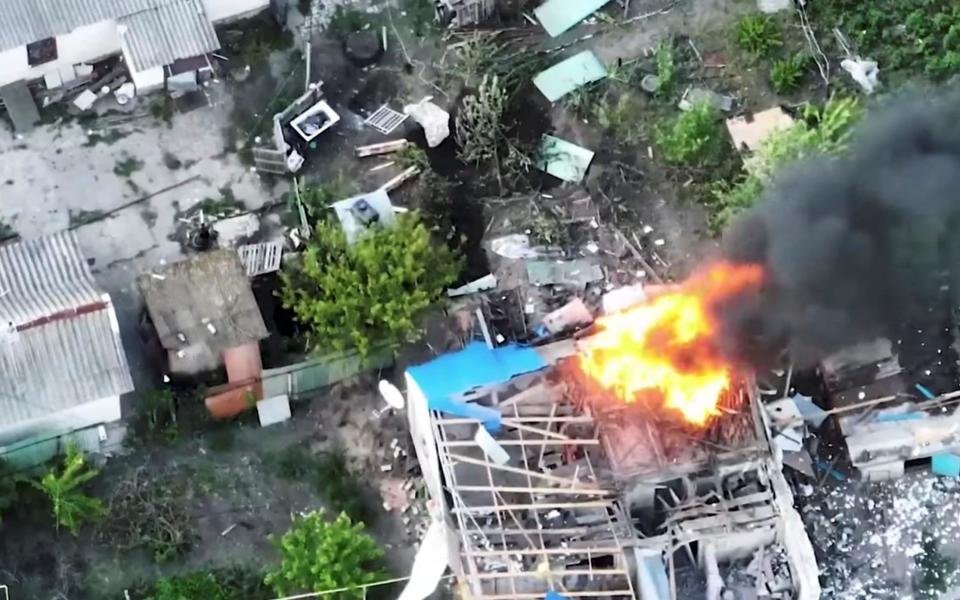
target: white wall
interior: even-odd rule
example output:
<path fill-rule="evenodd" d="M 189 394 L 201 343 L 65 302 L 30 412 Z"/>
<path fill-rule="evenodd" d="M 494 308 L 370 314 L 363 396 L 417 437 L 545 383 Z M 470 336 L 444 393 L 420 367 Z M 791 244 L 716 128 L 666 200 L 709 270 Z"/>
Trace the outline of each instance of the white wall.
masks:
<path fill-rule="evenodd" d="M 115 21 L 104 21 L 99 23 L 79 28 L 67 34 L 57 37 L 58 59 L 32 68 L 28 65 L 26 45 L 0 53 L 0 86 L 24 79 L 30 80 L 42 77 L 47 72 L 56 70 L 61 67 L 92 61 L 120 52 L 121 46 Z"/>
<path fill-rule="evenodd" d="M 215 23 L 221 21 L 250 16 L 268 7 L 270 2 L 267 0 L 204 0 L 205 8 L 209 19 Z"/>
<path fill-rule="evenodd" d="M 112 396 L 75 406 L 69 409 L 47 415 L 39 418 L 21 422 L 0 428 L 0 456 L 5 452 L 6 446 L 10 446 L 27 438 L 34 438 L 48 435 L 52 437 L 73 431 L 87 428 L 95 425 L 118 421 L 121 417 L 120 401 L 119 396 Z"/>

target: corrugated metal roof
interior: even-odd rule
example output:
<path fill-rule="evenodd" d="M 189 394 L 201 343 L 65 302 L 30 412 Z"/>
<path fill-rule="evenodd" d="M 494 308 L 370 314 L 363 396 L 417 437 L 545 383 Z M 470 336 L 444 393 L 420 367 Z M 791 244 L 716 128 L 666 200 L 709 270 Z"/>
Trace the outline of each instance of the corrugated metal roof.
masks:
<path fill-rule="evenodd" d="M 0 424 L 7 425 L 48 415 L 76 405 L 132 391 L 133 385 L 121 343 L 114 311 L 108 297 L 96 287 L 73 233 L 65 232 L 51 237 L 0 247 L 0 320 L 8 326 L 0 329 Z"/>
<path fill-rule="evenodd" d="M 74 232 L 64 232 L 52 236 L 0 247 L 0 323 L 6 326 L 20 327 L 42 318 L 79 307 L 100 302 L 101 296 L 80 250 Z"/>
<path fill-rule="evenodd" d="M 169 2 L 171 0 L 0 0 L 0 52 L 49 37 L 65 34 L 79 27 L 131 14 Z"/>
<path fill-rule="evenodd" d="M 218 50 L 220 46 L 215 30 L 199 0 L 179 0 L 118 18 L 120 31 L 125 50 L 125 56 L 133 69 L 139 71 L 172 63 L 176 60 L 195 56 Z"/>

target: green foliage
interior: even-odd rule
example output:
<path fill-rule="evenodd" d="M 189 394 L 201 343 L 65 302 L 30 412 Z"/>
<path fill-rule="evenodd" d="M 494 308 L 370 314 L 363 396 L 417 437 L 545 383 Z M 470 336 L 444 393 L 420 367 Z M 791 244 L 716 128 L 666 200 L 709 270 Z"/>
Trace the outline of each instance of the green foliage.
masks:
<path fill-rule="evenodd" d="M 753 13 L 744 16 L 738 23 L 736 29 L 736 43 L 739 48 L 755 58 L 763 57 L 773 50 L 781 46 L 783 42 L 780 30 L 771 17 L 758 13 Z"/>
<path fill-rule="evenodd" d="M 351 8 L 346 8 L 341 5 L 336 8 L 327 28 L 337 37 L 343 38 L 352 33 L 360 31 L 368 27 L 371 22 L 369 16 L 363 11 Z"/>
<path fill-rule="evenodd" d="M 31 482 L 35 487 L 45 493 L 50 499 L 58 531 L 61 525 L 75 535 L 82 524 L 100 520 L 105 514 L 103 503 L 98 499 L 85 494 L 78 489 L 98 474 L 98 470 L 88 467 L 81 451 L 72 442 L 68 447 L 61 468 L 51 468 L 39 482 Z"/>
<path fill-rule="evenodd" d="M 507 93 L 500 84 L 499 78 L 495 75 L 491 77 L 484 76 L 475 94 L 466 95 L 463 99 L 456 126 L 456 136 L 460 149 L 460 158 L 465 162 L 477 165 L 492 160 L 498 159 L 498 150 L 505 137 L 505 128 L 503 117 L 507 104 Z"/>
<path fill-rule="evenodd" d="M 422 171 L 428 169 L 430 165 L 429 159 L 425 151 L 420 147 L 411 144 L 394 154 L 394 159 L 399 167 L 404 170 L 411 167 L 415 167 Z"/>
<path fill-rule="evenodd" d="M 466 88 L 474 88 L 485 78 L 497 77 L 501 87 L 508 97 L 512 98 L 527 84 L 533 76 L 543 69 L 547 59 L 545 54 L 525 48 L 517 48 L 498 40 L 496 33 L 476 32 L 456 48 L 451 68 L 446 72 L 447 76 L 461 81 Z"/>
<path fill-rule="evenodd" d="M 802 117 L 792 127 L 774 133 L 765 140 L 752 156 L 745 160 L 745 174 L 733 184 L 721 181 L 713 190 L 712 213 L 710 223 L 712 231 L 718 232 L 736 215 L 755 204 L 760 197 L 767 182 L 785 165 L 815 154 L 835 155 L 843 152 L 847 147 L 852 128 L 862 114 L 861 108 L 855 98 L 830 99 L 820 110 L 812 105 L 805 106 Z"/>
<path fill-rule="evenodd" d="M 804 78 L 806 65 L 808 64 L 808 57 L 803 54 L 797 54 L 787 58 L 778 60 L 774 62 L 770 72 L 770 78 L 773 88 L 779 93 L 784 93 L 792 91 L 798 87 Z"/>
<path fill-rule="evenodd" d="M 706 103 L 697 103 L 689 110 L 682 113 L 668 125 L 656 128 L 656 142 L 668 162 L 699 166 L 715 165 L 721 158 L 725 141 L 716 109 Z"/>
<path fill-rule="evenodd" d="M 410 23 L 411 29 L 416 36 L 420 37 L 434 29 L 436 25 L 436 16 L 434 2 L 431 0 L 402 0 L 401 5 L 402 11 Z"/>
<path fill-rule="evenodd" d="M 659 96 L 667 96 L 672 93 L 676 85 L 677 73 L 673 46 L 672 41 L 667 40 L 659 43 L 656 49 L 656 61 L 658 85 L 656 93 Z"/>
<path fill-rule="evenodd" d="M 194 573 L 186 575 L 158 580 L 154 585 L 154 590 L 147 600 L 230 600 L 231 596 L 218 581 L 212 573 Z"/>
<path fill-rule="evenodd" d="M 441 298 L 446 288 L 456 280 L 460 269 L 459 259 L 446 247 L 433 245 L 430 232 L 415 214 L 400 214 L 391 228 L 375 226 L 349 246 L 340 224 L 325 221 L 317 224 L 314 235 L 305 251 L 281 276 L 282 282 L 281 298 L 284 306 L 293 310 L 299 322 L 309 328 L 308 344 L 314 351 L 345 350 L 353 347 L 365 358 L 372 347 L 381 343 L 393 348 L 420 338 L 423 315 Z"/>
<path fill-rule="evenodd" d="M 290 480 L 308 482 L 315 488 L 322 498 L 325 506 L 335 512 L 344 512 L 357 522 L 372 523 L 377 517 L 376 508 L 366 501 L 370 494 L 364 488 L 364 483 L 359 474 L 350 469 L 345 452 L 342 448 L 335 447 L 317 455 L 307 452 L 301 445 L 292 445 L 284 450 L 271 460 L 279 477 Z"/>
<path fill-rule="evenodd" d="M 141 395 L 137 403 L 135 415 L 131 421 L 131 435 L 126 438 L 132 446 L 138 446 L 154 444 L 169 444 L 176 440 L 179 435 L 176 410 L 176 403 L 173 391 L 163 388 L 149 390 Z"/>
<path fill-rule="evenodd" d="M 960 72 L 960 5 L 954 0 L 876 0 L 866 3 L 859 0 L 832 0 L 828 2 L 811 3 L 811 17 L 827 34 L 836 26 L 849 36 L 859 55 L 878 61 L 884 73 L 897 73 L 911 77 L 922 74 L 934 80 L 940 81 Z"/>
<path fill-rule="evenodd" d="M 623 142 L 629 145 L 638 143 L 642 136 L 642 128 L 637 118 L 641 111 L 638 98 L 635 94 L 629 91 L 622 91 L 616 100 L 612 99 L 611 94 L 608 94 L 604 101 L 596 105 L 594 114 L 598 125 L 609 132 Z"/>
<path fill-rule="evenodd" d="M 578 87 L 564 96 L 561 101 L 566 109 L 575 114 L 578 118 L 586 120 L 592 117 L 604 99 L 603 88 L 598 82 L 588 84 Z"/>
<path fill-rule="evenodd" d="M 374 539 L 366 534 L 362 523 L 353 523 L 347 515 L 342 513 L 332 522 L 325 520 L 323 511 L 314 511 L 304 516 L 295 518 L 290 530 L 278 541 L 272 538 L 282 557 L 280 566 L 266 575 L 265 581 L 279 595 L 314 592 L 365 585 L 383 580 L 387 574 L 378 566 L 384 554 Z M 341 593 L 338 598 L 364 598 L 363 590 L 358 588 Z"/>
<path fill-rule="evenodd" d="M 305 185 L 300 192 L 300 197 L 307 215 L 315 220 L 319 220 L 329 211 L 332 204 L 355 195 L 358 191 L 355 185 L 341 174 L 339 174 L 331 179 L 322 183 Z"/>

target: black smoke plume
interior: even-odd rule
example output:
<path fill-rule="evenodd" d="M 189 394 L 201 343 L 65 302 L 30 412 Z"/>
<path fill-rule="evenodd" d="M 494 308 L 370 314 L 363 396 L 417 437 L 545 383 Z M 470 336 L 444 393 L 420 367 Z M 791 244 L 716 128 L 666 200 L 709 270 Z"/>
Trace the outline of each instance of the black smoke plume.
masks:
<path fill-rule="evenodd" d="M 794 361 L 808 364 L 846 345 L 885 335 L 920 317 L 936 303 L 958 306 L 954 295 L 960 288 L 960 95 L 955 93 L 936 100 L 922 99 L 900 100 L 866 118 L 854 137 L 849 153 L 842 158 L 815 158 L 789 168 L 768 185 L 764 198 L 725 233 L 721 249 L 728 260 L 764 264 L 768 280 L 759 295 L 740 299 L 725 317 L 740 350 L 754 363 L 774 360 L 785 349 Z"/>

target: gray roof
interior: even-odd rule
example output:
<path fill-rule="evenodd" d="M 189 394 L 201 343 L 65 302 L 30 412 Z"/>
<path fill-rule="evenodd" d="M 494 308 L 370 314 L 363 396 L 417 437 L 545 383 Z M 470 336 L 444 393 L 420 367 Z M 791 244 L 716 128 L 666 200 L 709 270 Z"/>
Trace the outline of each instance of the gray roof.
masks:
<path fill-rule="evenodd" d="M 176 60 L 200 55 L 218 50 L 220 44 L 212 24 L 198 0 L 179 0 L 119 18 L 121 37 L 126 48 L 125 55 L 135 70 L 140 71 L 160 65 L 171 64 Z"/>
<path fill-rule="evenodd" d="M 184 58 L 216 50 L 220 45 L 200 0 L 0 0 L 0 52 L 46 38 L 65 34 L 79 27 L 109 20 L 116 20 L 127 25 L 129 33 L 125 40 L 130 49 L 135 68 L 140 70 L 171 62 L 178 58 Z"/>
<path fill-rule="evenodd" d="M 163 347 L 175 351 L 202 345 L 209 347 L 216 355 L 225 349 L 260 340 L 269 336 L 244 268 L 236 250 L 222 249 L 199 254 L 191 258 L 139 276 L 137 282 Z"/>
<path fill-rule="evenodd" d="M 0 424 L 7 425 L 44 416 L 84 403 L 133 391 L 133 385 L 120 339 L 116 316 L 109 297 L 97 288 L 72 231 L 49 237 L 0 247 L 0 322 L 5 326 L 0 329 Z"/>

